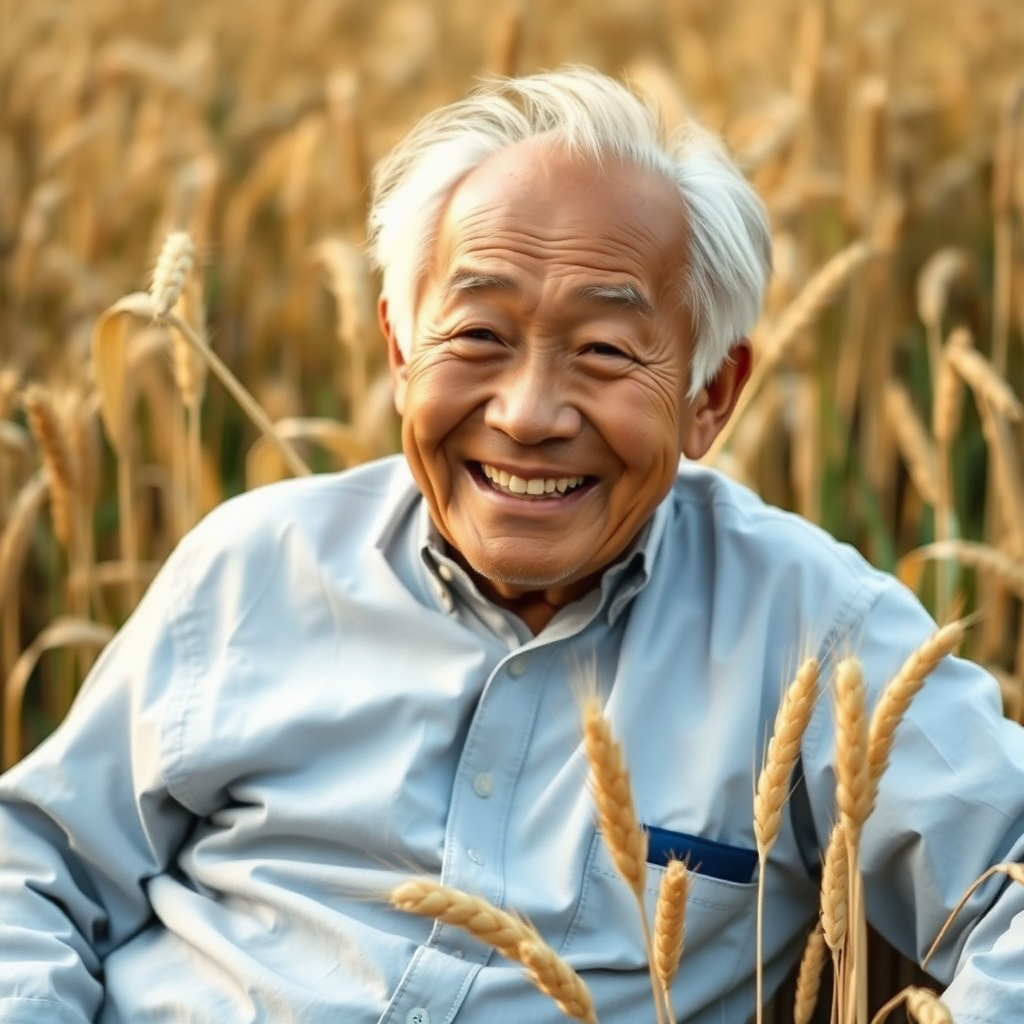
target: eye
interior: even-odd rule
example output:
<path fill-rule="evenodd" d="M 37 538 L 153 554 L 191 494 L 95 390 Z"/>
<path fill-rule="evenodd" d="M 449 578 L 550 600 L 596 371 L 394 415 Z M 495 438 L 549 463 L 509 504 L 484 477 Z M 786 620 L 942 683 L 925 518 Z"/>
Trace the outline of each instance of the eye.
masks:
<path fill-rule="evenodd" d="M 613 344 L 605 342 L 593 342 L 584 347 L 583 351 L 587 354 L 592 354 L 604 357 L 609 357 L 625 359 L 632 359 L 631 355 L 623 349 Z"/>
<path fill-rule="evenodd" d="M 477 341 L 487 341 L 500 342 L 501 340 L 495 332 L 487 328 L 478 327 L 474 328 L 461 329 L 455 333 L 454 337 L 458 339 L 467 339 Z"/>

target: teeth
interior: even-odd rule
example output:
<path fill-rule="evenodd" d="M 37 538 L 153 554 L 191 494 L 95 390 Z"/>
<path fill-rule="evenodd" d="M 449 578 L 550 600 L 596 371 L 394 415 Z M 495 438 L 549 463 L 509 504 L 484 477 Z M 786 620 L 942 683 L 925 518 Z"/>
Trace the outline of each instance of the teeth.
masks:
<path fill-rule="evenodd" d="M 532 497 L 556 494 L 563 494 L 583 484 L 586 478 L 581 475 L 557 478 L 532 478 L 528 480 L 486 464 L 481 464 L 481 468 L 486 478 L 498 488 L 516 495 L 528 495 Z"/>

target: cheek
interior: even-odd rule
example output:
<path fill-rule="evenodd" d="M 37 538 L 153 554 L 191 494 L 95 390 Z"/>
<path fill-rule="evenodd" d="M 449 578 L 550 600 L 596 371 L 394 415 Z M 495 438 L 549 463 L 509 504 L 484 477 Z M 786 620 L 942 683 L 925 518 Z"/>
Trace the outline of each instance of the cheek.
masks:
<path fill-rule="evenodd" d="M 674 403 L 666 400 L 660 390 L 645 388 L 633 388 L 619 401 L 610 401 L 608 396 L 601 400 L 598 415 L 602 416 L 602 430 L 610 446 L 631 474 L 661 476 L 669 466 L 673 473 L 680 449 L 681 420 Z"/>

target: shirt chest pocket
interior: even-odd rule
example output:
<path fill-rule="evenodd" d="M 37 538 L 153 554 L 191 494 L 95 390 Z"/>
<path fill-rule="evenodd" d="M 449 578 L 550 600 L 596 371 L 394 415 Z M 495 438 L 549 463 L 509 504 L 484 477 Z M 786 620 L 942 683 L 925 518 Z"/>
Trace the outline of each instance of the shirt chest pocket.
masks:
<path fill-rule="evenodd" d="M 757 882 L 745 883 L 729 881 L 690 871 L 685 919 L 684 949 L 676 985 L 685 987 L 694 1005 L 732 986 L 734 979 L 748 973 L 753 960 Z M 602 836 L 598 833 L 591 844 L 578 905 L 561 951 L 578 970 L 597 969 L 625 971 L 647 971 L 647 962 L 638 906 L 632 892 L 616 870 Z M 648 863 L 644 899 L 649 925 L 653 928 L 659 888 L 667 868 Z"/>

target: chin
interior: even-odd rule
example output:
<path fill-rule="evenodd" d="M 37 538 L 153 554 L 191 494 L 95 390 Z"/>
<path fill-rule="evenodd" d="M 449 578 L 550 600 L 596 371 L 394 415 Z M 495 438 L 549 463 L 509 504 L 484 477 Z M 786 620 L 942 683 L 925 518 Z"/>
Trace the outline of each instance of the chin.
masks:
<path fill-rule="evenodd" d="M 512 587 L 522 590 L 539 590 L 566 584 L 576 577 L 576 569 L 571 567 L 558 567 L 540 568 L 535 564 L 496 563 L 485 563 L 472 565 L 477 574 L 494 585 Z"/>

